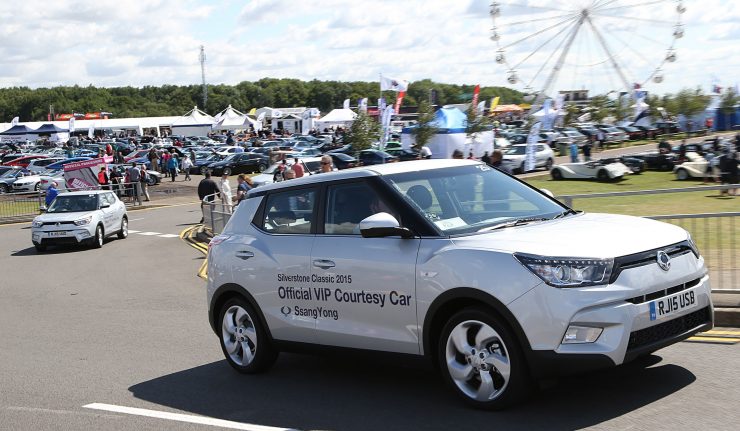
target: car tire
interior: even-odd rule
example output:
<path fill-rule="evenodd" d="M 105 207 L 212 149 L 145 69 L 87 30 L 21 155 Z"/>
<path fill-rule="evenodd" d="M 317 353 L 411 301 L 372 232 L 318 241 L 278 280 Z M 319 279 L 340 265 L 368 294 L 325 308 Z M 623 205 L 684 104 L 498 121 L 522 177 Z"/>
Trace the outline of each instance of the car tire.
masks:
<path fill-rule="evenodd" d="M 518 171 L 519 174 L 523 174 L 526 173 L 525 166 L 525 162 L 522 162 L 522 163 Z"/>
<path fill-rule="evenodd" d="M 4 194 L 8 193 L 9 190 L 8 185 L 4 184 L 0 184 L 0 194 Z"/>
<path fill-rule="evenodd" d="M 259 164 L 258 167 L 258 171 L 259 173 L 263 173 L 268 167 L 264 164 Z"/>
<path fill-rule="evenodd" d="M 126 239 L 128 235 L 128 222 L 127 217 L 123 216 L 121 223 L 121 228 L 116 236 L 120 239 Z"/>
<path fill-rule="evenodd" d="M 232 171 L 230 167 L 229 169 L 228 167 L 223 170 L 223 175 L 231 175 Z"/>
<path fill-rule="evenodd" d="M 554 163 L 553 159 L 551 158 L 549 158 L 546 162 L 545 166 L 546 170 L 548 170 L 549 171 L 552 167 Z"/>
<path fill-rule="evenodd" d="M 221 347 L 227 362 L 238 372 L 246 374 L 253 374 L 265 371 L 271 367 L 277 359 L 278 351 L 274 348 L 258 315 L 247 301 L 240 297 L 235 297 L 225 302 L 219 313 L 220 334 L 219 338 Z"/>
<path fill-rule="evenodd" d="M 609 181 L 609 175 L 606 170 L 602 169 L 597 172 L 597 179 L 602 182 Z"/>
<path fill-rule="evenodd" d="M 558 180 L 562 180 L 563 178 L 562 172 L 558 169 L 557 168 L 551 170 L 551 175 L 552 179 L 558 181 Z"/>
<path fill-rule="evenodd" d="M 36 183 L 35 187 L 34 185 L 34 190 L 35 192 L 39 192 L 40 188 L 40 182 L 38 183 Z"/>
<path fill-rule="evenodd" d="M 94 237 L 92 240 L 92 244 L 93 248 L 101 248 L 103 244 L 104 240 L 104 233 L 102 225 L 98 225 L 96 228 Z"/>
<path fill-rule="evenodd" d="M 444 326 L 439 340 L 437 356 L 444 380 L 466 403 L 476 408 L 491 410 L 500 410 L 522 401 L 532 391 L 532 383 L 524 355 L 516 339 L 507 326 L 486 309 L 474 307 L 464 309 L 452 316 Z"/>
<path fill-rule="evenodd" d="M 47 246 L 46 245 L 38 244 L 34 244 L 35 250 L 38 252 L 45 252 L 47 248 Z"/>
<path fill-rule="evenodd" d="M 689 177 L 688 171 L 687 171 L 684 169 L 680 169 L 676 171 L 676 178 L 681 181 L 687 180 Z"/>

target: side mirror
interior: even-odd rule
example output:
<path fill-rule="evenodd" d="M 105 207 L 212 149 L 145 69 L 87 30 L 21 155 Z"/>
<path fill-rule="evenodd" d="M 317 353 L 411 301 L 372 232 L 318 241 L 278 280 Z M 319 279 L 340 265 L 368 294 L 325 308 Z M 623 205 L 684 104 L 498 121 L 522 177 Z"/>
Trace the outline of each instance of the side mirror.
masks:
<path fill-rule="evenodd" d="M 399 236 L 403 238 L 413 238 L 413 233 L 407 228 L 401 227 L 398 221 L 391 215 L 385 212 L 381 212 L 370 216 L 362 220 L 359 225 L 361 235 L 366 238 L 375 238 L 395 236 Z"/>
<path fill-rule="evenodd" d="M 552 198 L 554 198 L 554 194 L 548 189 L 543 189 L 545 188 L 539 190 L 541 191 L 541 192 Z"/>
<path fill-rule="evenodd" d="M 101 204 L 100 207 L 102 209 L 109 208 L 110 206 L 110 204 L 104 203 L 105 204 Z"/>

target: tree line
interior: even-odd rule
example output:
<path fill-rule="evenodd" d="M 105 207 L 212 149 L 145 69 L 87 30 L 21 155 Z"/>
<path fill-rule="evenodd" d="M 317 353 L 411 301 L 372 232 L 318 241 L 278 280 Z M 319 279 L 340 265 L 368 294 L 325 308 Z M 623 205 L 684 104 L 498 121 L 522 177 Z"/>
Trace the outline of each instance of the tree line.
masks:
<path fill-rule="evenodd" d="M 251 108 L 270 107 L 316 107 L 325 113 L 332 109 L 341 107 L 344 100 L 349 98 L 353 107 L 360 98 L 368 98 L 369 105 L 375 105 L 381 95 L 378 82 L 357 81 L 353 82 L 264 78 L 254 82 L 244 81 L 234 85 L 207 85 L 208 94 L 206 107 L 202 106 L 203 87 L 199 85 L 178 86 L 174 85 L 131 87 L 64 86 L 32 89 L 27 87 L 0 88 L 0 122 L 9 122 L 17 115 L 21 121 L 45 121 L 52 105 L 55 113 L 111 112 L 115 118 L 183 115 L 195 106 L 213 115 L 230 105 L 236 109 L 247 113 Z M 425 79 L 410 83 L 403 105 L 415 106 L 424 101 L 442 105 L 470 102 L 475 85 L 462 85 L 439 83 Z M 487 100 L 500 95 L 500 103 L 523 103 L 523 94 L 515 90 L 503 87 L 480 87 L 480 100 Z M 382 93 L 389 104 L 395 101 L 396 93 L 387 91 Z"/>

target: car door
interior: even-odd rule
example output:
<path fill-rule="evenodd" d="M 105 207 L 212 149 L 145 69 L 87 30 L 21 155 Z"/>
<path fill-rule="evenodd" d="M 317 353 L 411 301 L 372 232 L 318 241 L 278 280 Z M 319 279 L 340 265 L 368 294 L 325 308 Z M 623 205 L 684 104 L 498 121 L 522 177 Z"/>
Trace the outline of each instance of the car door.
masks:
<path fill-rule="evenodd" d="M 99 210 L 103 223 L 105 233 L 107 234 L 116 229 L 113 225 L 114 224 L 115 214 L 116 209 L 112 206 L 109 200 L 108 201 L 107 193 L 99 193 L 98 196 L 99 206 Z"/>
<path fill-rule="evenodd" d="M 318 344 L 355 348 L 419 354 L 416 312 L 415 268 L 420 238 L 403 239 L 399 237 L 365 238 L 359 234 L 359 221 L 378 212 L 387 212 L 399 218 L 392 200 L 382 194 L 365 179 L 327 185 L 322 213 L 323 222 L 315 239 L 311 255 L 312 283 L 318 301 L 316 335 Z"/>
<path fill-rule="evenodd" d="M 125 204 L 119 200 L 113 192 L 107 192 L 106 196 L 113 210 L 113 222 L 112 229 L 116 230 L 120 229 L 121 224 L 123 217 L 126 213 Z"/>
<path fill-rule="evenodd" d="M 541 144 L 537 144 L 536 151 L 536 165 L 540 166 L 545 164 L 547 160 L 547 154 L 545 149 L 545 145 Z"/>
<path fill-rule="evenodd" d="M 222 243 L 235 283 L 246 288 L 256 301 L 265 318 L 273 338 L 288 341 L 314 342 L 316 320 L 311 313 L 317 305 L 310 281 L 311 271 L 310 262 L 315 230 L 315 209 L 318 195 L 316 187 L 303 187 L 298 189 L 280 190 L 270 193 L 264 197 L 264 203 L 250 226 L 242 231 L 248 233 L 233 235 Z"/>

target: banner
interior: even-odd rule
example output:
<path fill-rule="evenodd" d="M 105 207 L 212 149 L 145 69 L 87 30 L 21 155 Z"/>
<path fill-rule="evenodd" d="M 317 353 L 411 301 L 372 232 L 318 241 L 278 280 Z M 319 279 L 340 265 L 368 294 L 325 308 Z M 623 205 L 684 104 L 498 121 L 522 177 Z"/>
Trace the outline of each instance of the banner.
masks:
<path fill-rule="evenodd" d="M 106 156 L 107 157 L 81 161 L 65 164 L 63 168 L 64 172 L 64 178 L 67 185 L 66 188 L 71 191 L 78 190 L 91 190 L 98 189 L 99 184 L 98 179 L 98 175 L 100 168 L 108 163 L 112 162 L 112 157 Z"/>
<path fill-rule="evenodd" d="M 477 108 L 477 113 L 480 117 L 481 116 L 484 114 L 485 110 L 485 101 L 482 101 L 478 103 Z"/>
<path fill-rule="evenodd" d="M 368 104 L 368 99 L 366 98 L 360 98 L 358 102 L 358 111 L 367 112 Z"/>
<path fill-rule="evenodd" d="M 525 158 L 524 170 L 525 172 L 534 170 L 536 165 L 536 149 L 539 138 L 539 135 L 541 127 L 541 123 L 538 122 L 533 125 L 530 130 L 527 140 L 527 145 L 526 149 Z"/>
<path fill-rule="evenodd" d="M 398 92 L 397 98 L 394 109 L 396 114 L 398 114 L 404 97 L 405 96 L 405 92 L 403 91 L 399 91 L 401 92 Z"/>
<path fill-rule="evenodd" d="M 493 112 L 493 111 L 498 105 L 501 97 L 497 96 L 492 99 L 491 104 L 489 110 L 489 112 Z"/>
<path fill-rule="evenodd" d="M 69 126 L 68 124 L 69 133 L 73 133 L 75 130 L 75 117 L 73 116 L 69 118 Z"/>
<path fill-rule="evenodd" d="M 13 118 L 11 122 L 11 127 L 13 127 L 17 125 L 19 121 L 19 116 L 18 118 L 17 116 Z"/>
<path fill-rule="evenodd" d="M 263 124 L 266 114 L 267 113 L 263 112 L 261 113 L 260 113 L 256 120 L 256 123 L 254 124 L 255 132 L 260 132 L 263 128 Z"/>
<path fill-rule="evenodd" d="M 385 98 L 382 97 L 378 99 L 378 105 L 377 103 L 379 115 L 382 115 L 386 107 L 386 102 Z"/>
<path fill-rule="evenodd" d="M 256 114 L 256 108 L 252 107 L 248 113 L 248 115 L 255 116 Z"/>
<path fill-rule="evenodd" d="M 389 90 L 399 92 L 404 92 L 408 90 L 409 82 L 405 80 L 395 79 L 396 78 L 385 77 L 381 75 L 380 78 L 380 83 L 381 91 L 385 91 Z"/>
<path fill-rule="evenodd" d="M 390 136 L 390 125 L 392 117 L 394 113 L 394 106 L 388 105 L 381 113 L 380 123 L 383 131 L 379 148 L 382 152 L 385 148 L 385 144 L 387 143 Z"/>
<path fill-rule="evenodd" d="M 476 85 L 474 89 L 472 101 L 472 105 L 475 106 L 479 105 L 478 104 L 479 95 L 480 91 L 480 85 Z"/>
<path fill-rule="evenodd" d="M 552 130 L 552 127 L 555 120 L 557 117 L 559 111 L 552 109 L 552 99 L 546 99 L 543 104 L 542 111 L 543 114 L 541 120 L 541 128 L 545 130 Z"/>
<path fill-rule="evenodd" d="M 90 125 L 89 129 L 88 130 L 87 136 L 92 139 L 93 137 L 94 139 L 94 131 L 95 129 L 93 125 Z"/>
<path fill-rule="evenodd" d="M 350 99 L 345 99 L 343 103 L 343 109 L 350 109 Z"/>

